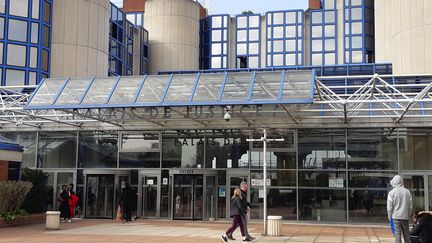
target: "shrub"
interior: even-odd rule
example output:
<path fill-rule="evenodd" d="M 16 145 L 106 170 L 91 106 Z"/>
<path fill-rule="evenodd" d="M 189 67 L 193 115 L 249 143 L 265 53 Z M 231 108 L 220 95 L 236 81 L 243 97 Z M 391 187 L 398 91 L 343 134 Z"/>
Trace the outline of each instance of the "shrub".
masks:
<path fill-rule="evenodd" d="M 34 170 L 27 168 L 25 168 L 22 173 L 21 180 L 31 182 L 33 186 L 27 196 L 22 206 L 28 213 L 40 213 L 45 211 L 45 206 L 47 195 L 47 174 L 42 171 L 38 170 Z"/>
<path fill-rule="evenodd" d="M 18 210 L 23 204 L 27 194 L 31 190 L 32 186 L 32 182 L 14 181 L 0 181 L 0 214 L 3 215 L 9 212 L 13 212 Z"/>

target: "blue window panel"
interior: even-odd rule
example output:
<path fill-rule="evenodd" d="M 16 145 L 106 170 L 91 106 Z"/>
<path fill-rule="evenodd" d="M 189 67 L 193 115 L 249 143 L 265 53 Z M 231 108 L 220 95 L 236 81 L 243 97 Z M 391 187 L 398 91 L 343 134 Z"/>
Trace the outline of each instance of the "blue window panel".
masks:
<path fill-rule="evenodd" d="M 337 49 L 338 49 L 337 28 L 338 24 L 337 17 L 337 10 L 327 10 L 324 5 L 324 9 L 311 11 L 310 30 L 311 33 L 310 38 L 310 58 L 312 66 L 335 65 L 339 64 L 338 60 Z M 335 3 L 334 1 L 326 1 L 323 3 L 333 7 Z"/>
<path fill-rule="evenodd" d="M 236 59 L 235 68 L 258 68 L 261 66 L 261 62 L 260 58 L 261 54 L 260 46 L 261 38 L 261 30 L 260 25 L 261 19 L 261 15 L 257 14 L 250 14 L 246 15 L 236 15 L 236 44 L 235 48 L 236 56 L 235 61 Z M 245 37 L 246 38 L 242 38 L 243 32 Z"/>
<path fill-rule="evenodd" d="M 274 11 L 266 13 L 266 25 L 267 33 L 266 46 L 266 67 L 303 66 L 304 64 L 303 58 L 304 56 L 304 50 L 303 46 L 304 40 L 304 11 L 300 10 L 292 10 L 288 11 Z"/>
<path fill-rule="evenodd" d="M 373 19 L 373 13 L 374 9 L 373 1 L 365 0 L 344 0 L 344 63 L 363 63 L 374 62 L 373 57 L 374 49 L 373 38 L 374 40 Z"/>
<path fill-rule="evenodd" d="M 230 15 L 212 15 L 201 21 L 200 30 L 200 57 L 201 69 L 224 69 L 228 68 L 229 50 L 228 39 L 229 41 L 229 27 Z"/>
<path fill-rule="evenodd" d="M 50 72 L 50 67 L 49 63 L 50 55 L 51 29 L 51 24 L 52 0 L 29 0 L 27 1 L 4 1 L 3 9 L 0 12 L 0 74 L 1 85 L 11 85 L 15 84 L 28 85 L 39 84 L 41 78 L 48 77 Z M 21 46 L 27 50 L 21 49 L 15 53 L 12 47 Z M 11 82 L 8 83 L 7 72 Z"/>

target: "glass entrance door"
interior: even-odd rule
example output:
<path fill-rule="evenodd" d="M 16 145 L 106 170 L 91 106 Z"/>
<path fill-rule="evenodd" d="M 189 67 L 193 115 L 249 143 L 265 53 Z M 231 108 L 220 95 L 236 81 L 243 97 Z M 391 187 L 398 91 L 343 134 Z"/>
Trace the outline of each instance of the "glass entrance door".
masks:
<path fill-rule="evenodd" d="M 159 176 L 143 176 L 143 180 L 142 197 L 141 197 L 143 208 L 143 217 L 146 218 L 152 218 L 159 217 L 158 213 L 158 209 L 157 205 L 159 205 L 158 187 L 159 181 L 160 181 Z"/>
<path fill-rule="evenodd" d="M 203 175 L 174 175 L 174 181 L 173 212 L 173 218 L 178 219 L 201 220 L 203 217 Z"/>
<path fill-rule="evenodd" d="M 249 189 L 250 191 L 249 175 L 250 174 L 246 171 L 243 172 L 234 174 L 227 174 L 227 180 L 229 183 L 229 188 L 227 193 L 226 194 L 226 203 L 227 207 L 226 214 L 226 218 L 229 219 L 230 217 L 229 213 L 230 211 L 230 201 L 234 191 L 234 189 L 239 188 L 240 185 L 243 181 L 248 183 L 249 187 Z M 249 198 L 248 201 L 250 201 Z M 248 192 L 249 195 L 249 191 Z"/>
<path fill-rule="evenodd" d="M 426 175 L 422 174 L 402 174 L 402 176 L 404 183 L 405 188 L 409 190 L 411 193 L 413 200 L 413 207 L 414 209 L 419 208 L 426 210 L 430 210 L 424 206 L 428 205 L 429 206 L 426 202 L 427 202 L 427 196 L 429 196 L 425 194 L 427 188 L 426 187 L 428 186 L 426 182 L 427 178 Z"/>
<path fill-rule="evenodd" d="M 86 191 L 87 195 L 86 206 L 86 218 L 113 218 L 114 214 L 114 175 L 87 175 L 87 179 L 86 184 L 87 186 Z"/>

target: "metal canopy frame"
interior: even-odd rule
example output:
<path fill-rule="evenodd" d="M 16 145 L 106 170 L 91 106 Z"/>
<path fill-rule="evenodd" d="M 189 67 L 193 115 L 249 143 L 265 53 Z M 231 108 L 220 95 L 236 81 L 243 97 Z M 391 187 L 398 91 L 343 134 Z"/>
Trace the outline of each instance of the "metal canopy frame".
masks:
<path fill-rule="evenodd" d="M 237 105 L 228 103 L 221 103 L 217 106 L 198 105 L 192 106 L 183 106 L 115 107 L 59 108 L 33 109 L 28 105 L 31 95 L 29 89 L 40 89 L 42 85 L 36 86 L 26 86 L 0 87 L 0 127 L 6 131 L 23 130 L 118 130 L 152 129 L 154 130 L 167 129 L 228 128 L 263 128 L 340 127 L 346 126 L 365 127 L 423 127 L 432 125 L 432 75 L 407 75 L 401 76 L 376 74 L 361 76 L 329 76 L 315 77 L 314 86 L 313 103 L 291 104 L 276 103 L 254 103 Z M 232 119 L 228 122 L 224 121 L 223 116 L 226 111 L 231 113 Z M 270 90 L 266 85 L 261 85 L 261 90 Z M 197 82 L 192 87 L 196 92 Z M 203 91 L 211 87 L 202 86 Z M 56 99 L 61 98 L 58 92 Z M 168 93 L 165 88 L 164 96 Z M 68 83 L 65 78 L 63 84 Z"/>

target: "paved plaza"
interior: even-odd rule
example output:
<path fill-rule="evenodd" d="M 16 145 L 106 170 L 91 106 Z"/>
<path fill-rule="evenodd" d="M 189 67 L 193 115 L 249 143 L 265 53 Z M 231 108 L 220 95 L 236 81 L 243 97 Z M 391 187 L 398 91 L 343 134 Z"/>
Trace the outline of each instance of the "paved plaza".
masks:
<path fill-rule="evenodd" d="M 198 221 L 174 221 L 152 220 L 138 220 L 131 223 L 121 224 L 112 220 L 81 220 L 77 219 L 70 223 L 61 223 L 61 230 L 51 231 L 46 231 L 43 224 L 6 228 L 0 228 L 0 242 L 5 243 L 19 242 L 24 243 L 41 242 L 45 243 L 52 242 L 58 243 L 62 242 L 81 243 L 89 242 L 94 243 L 101 242 L 106 243 L 113 242 L 117 243 L 122 242 L 130 243 L 143 242 L 149 243 L 166 242 L 186 243 L 187 242 L 203 242 L 208 243 L 221 242 L 220 237 L 224 230 L 229 226 L 229 222 L 217 222 L 213 223 Z M 265 237 L 261 236 L 262 228 L 262 224 L 257 222 L 250 224 L 250 231 L 253 236 L 257 238 L 254 242 L 266 242 L 273 243 L 286 242 L 335 243 L 339 242 L 360 243 L 376 243 L 381 242 L 390 243 L 394 241 L 389 228 L 385 226 L 347 226 L 342 224 L 332 225 L 300 224 L 287 223 L 283 225 L 283 236 L 279 237 Z M 241 242 L 241 238 L 237 229 L 234 236 L 237 240 L 232 242 Z"/>

